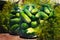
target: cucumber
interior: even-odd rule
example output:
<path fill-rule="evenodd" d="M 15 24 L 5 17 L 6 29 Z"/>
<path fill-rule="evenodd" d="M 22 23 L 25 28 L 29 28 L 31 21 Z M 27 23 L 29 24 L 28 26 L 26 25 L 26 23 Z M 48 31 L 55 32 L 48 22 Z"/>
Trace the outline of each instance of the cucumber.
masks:
<path fill-rule="evenodd" d="M 31 4 L 32 8 L 35 8 L 35 4 Z"/>
<path fill-rule="evenodd" d="M 33 9 L 32 6 L 29 6 L 29 11 L 31 11 Z"/>
<path fill-rule="evenodd" d="M 30 23 L 31 21 L 31 19 L 22 11 L 21 10 L 21 15 L 23 18 L 25 22 Z"/>
<path fill-rule="evenodd" d="M 44 7 L 44 11 L 49 14 L 50 14 L 50 10 L 46 7 Z"/>
<path fill-rule="evenodd" d="M 19 26 L 20 28 L 19 24 L 14 24 L 14 25 L 10 27 L 10 31 L 13 31 L 16 30 Z"/>
<path fill-rule="evenodd" d="M 24 10 L 29 17 L 33 16 L 32 15 L 29 10 L 26 9 Z"/>
<path fill-rule="evenodd" d="M 24 8 L 25 9 L 29 9 L 29 5 L 25 5 Z"/>
<path fill-rule="evenodd" d="M 10 17 L 15 15 L 11 14 L 10 13 Z"/>
<path fill-rule="evenodd" d="M 50 8 L 48 8 L 50 12 L 54 10 L 53 9 L 49 7 Z"/>
<path fill-rule="evenodd" d="M 31 13 L 36 14 L 37 11 L 38 13 L 38 9 L 36 8 L 34 9 L 32 9 Z"/>
<path fill-rule="evenodd" d="M 32 21 L 36 20 L 36 17 L 34 15 L 32 15 L 31 20 L 34 20 Z"/>
<path fill-rule="evenodd" d="M 24 29 L 28 28 L 28 24 L 26 23 L 22 23 L 21 26 L 22 29 Z"/>
<path fill-rule="evenodd" d="M 34 16 L 37 18 L 41 17 L 40 16 L 40 12 L 39 12 Z"/>
<path fill-rule="evenodd" d="M 27 33 L 32 33 L 36 31 L 32 28 L 28 28 L 26 33 L 29 34 Z"/>
<path fill-rule="evenodd" d="M 22 30 L 24 29 L 20 30 L 20 33 L 24 36 L 26 34 L 27 30 Z"/>
<path fill-rule="evenodd" d="M 40 12 L 40 18 L 43 19 L 48 19 L 49 16 L 45 13 L 41 11 Z"/>
<path fill-rule="evenodd" d="M 14 8 L 13 10 L 12 8 L 11 12 L 15 12 Z"/>
<path fill-rule="evenodd" d="M 47 7 L 48 8 L 52 6 L 49 4 L 43 4 L 42 7 Z"/>
<path fill-rule="evenodd" d="M 41 25 L 42 24 L 44 23 L 44 20 L 39 20 Z"/>
<path fill-rule="evenodd" d="M 20 22 L 20 18 L 13 18 L 15 19 L 11 19 L 11 22 Z"/>
<path fill-rule="evenodd" d="M 16 15 L 10 14 L 10 18 L 11 16 L 15 16 Z"/>
<path fill-rule="evenodd" d="M 14 18 L 15 16 L 16 15 L 10 14 L 10 18 Z"/>
<path fill-rule="evenodd" d="M 50 17 L 54 16 L 54 12 L 51 12 L 49 16 Z"/>
<path fill-rule="evenodd" d="M 20 17 L 20 13 L 16 13 L 16 16 L 19 17 Z"/>
<path fill-rule="evenodd" d="M 37 21 L 32 21 L 31 24 L 32 27 L 36 27 L 37 25 Z"/>

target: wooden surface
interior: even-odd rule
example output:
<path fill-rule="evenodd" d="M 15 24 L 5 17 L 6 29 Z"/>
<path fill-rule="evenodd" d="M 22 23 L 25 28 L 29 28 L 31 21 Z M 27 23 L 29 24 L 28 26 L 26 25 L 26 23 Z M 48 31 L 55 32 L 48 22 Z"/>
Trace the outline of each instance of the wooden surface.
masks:
<path fill-rule="evenodd" d="M 18 36 L 16 36 L 10 35 L 6 33 L 7 34 L 0 34 L 0 40 L 37 40 L 35 39 L 25 39 L 21 38 Z"/>

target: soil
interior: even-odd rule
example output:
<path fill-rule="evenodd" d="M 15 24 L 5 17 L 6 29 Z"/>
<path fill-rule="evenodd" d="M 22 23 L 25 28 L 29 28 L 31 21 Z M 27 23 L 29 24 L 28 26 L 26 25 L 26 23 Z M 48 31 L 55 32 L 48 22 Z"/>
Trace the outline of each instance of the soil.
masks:
<path fill-rule="evenodd" d="M 20 37 L 15 35 L 14 37 L 14 35 L 10 35 L 7 33 L 3 33 L 1 34 L 0 35 L 0 40 L 37 40 L 35 39 L 28 39 L 20 38 Z"/>

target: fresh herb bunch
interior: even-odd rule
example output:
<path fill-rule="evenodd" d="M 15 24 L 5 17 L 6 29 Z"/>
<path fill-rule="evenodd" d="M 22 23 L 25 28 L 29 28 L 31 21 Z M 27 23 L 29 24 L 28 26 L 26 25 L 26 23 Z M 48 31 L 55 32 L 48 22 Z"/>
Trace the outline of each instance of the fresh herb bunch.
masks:
<path fill-rule="evenodd" d="M 0 12 L 0 27 L 1 31 L 0 32 L 7 32 L 8 31 L 9 21 L 9 13 L 12 7 L 11 3 L 8 1 L 3 5 L 2 11 L 1 9 Z"/>
<path fill-rule="evenodd" d="M 55 27 L 54 31 L 55 33 L 54 38 L 55 36 L 54 40 L 60 40 L 60 10 L 59 12 L 60 8 L 60 5 L 57 5 L 55 9 L 55 14 L 56 12 L 55 16 L 56 14 L 56 19 L 55 17 L 56 21 L 54 24 L 54 29 Z"/>

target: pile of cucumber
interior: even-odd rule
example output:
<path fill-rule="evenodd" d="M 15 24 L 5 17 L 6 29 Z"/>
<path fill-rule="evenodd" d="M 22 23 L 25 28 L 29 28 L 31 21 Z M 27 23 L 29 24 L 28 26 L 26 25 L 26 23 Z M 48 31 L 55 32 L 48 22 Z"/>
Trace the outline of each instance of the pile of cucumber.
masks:
<path fill-rule="evenodd" d="M 50 7 L 52 6 L 45 4 L 40 6 L 42 7 L 39 9 L 33 4 L 29 5 L 24 5 L 23 9 L 18 10 L 14 9 L 11 11 L 10 16 L 10 29 L 9 27 L 10 32 L 14 34 L 15 33 L 16 33 L 20 35 L 21 36 L 28 38 L 34 38 L 38 36 L 35 34 L 35 29 L 33 29 L 37 27 L 41 24 L 41 20 L 48 20 L 48 19 L 53 17 L 54 15 L 54 10 Z M 19 33 L 17 33 L 17 32 L 18 32 Z"/>
<path fill-rule="evenodd" d="M 48 19 L 53 17 L 54 16 L 54 12 L 52 8 L 51 9 L 50 5 L 44 4 L 46 5 L 41 5 L 43 6 L 39 9 L 34 5 L 25 5 L 23 9 L 21 10 L 20 11 L 21 21 L 20 26 L 21 30 L 25 30 L 26 31 L 21 31 L 20 33 L 21 35 L 26 34 L 25 36 L 26 38 L 26 35 L 30 37 L 27 38 L 31 37 L 31 38 L 34 37 L 38 37 L 34 34 L 35 32 L 35 28 L 39 26 L 38 25 L 42 24 L 41 23 L 41 20 L 48 20 Z M 22 33 L 24 34 L 21 34 Z M 32 35 L 33 35 L 34 36 L 32 36 Z"/>
<path fill-rule="evenodd" d="M 11 10 L 10 15 L 10 24 L 8 25 L 10 25 L 9 29 L 9 33 L 13 35 L 17 35 L 20 25 L 20 19 L 21 21 L 20 14 L 20 10 L 17 5 L 17 8 L 16 6 Z"/>

